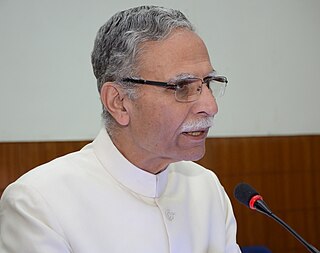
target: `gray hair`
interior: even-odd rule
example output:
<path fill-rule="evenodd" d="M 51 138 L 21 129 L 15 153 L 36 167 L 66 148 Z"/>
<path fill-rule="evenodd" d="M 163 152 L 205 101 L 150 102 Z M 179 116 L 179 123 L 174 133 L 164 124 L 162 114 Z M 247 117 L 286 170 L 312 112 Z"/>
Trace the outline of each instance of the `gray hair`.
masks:
<path fill-rule="evenodd" d="M 116 82 L 121 85 L 131 100 L 137 97 L 135 86 L 122 82 L 121 79 L 125 77 L 132 77 L 138 75 L 138 69 L 137 62 L 142 43 L 149 41 L 159 41 L 164 39 L 169 35 L 172 30 L 179 28 L 184 28 L 193 31 L 195 30 L 184 14 L 179 11 L 156 6 L 141 6 L 119 12 L 112 16 L 99 30 L 96 37 L 92 54 L 91 59 L 94 73 L 97 79 L 97 83 L 99 94 L 102 87 L 105 82 Z M 103 111 L 102 115 L 107 131 L 111 134 L 111 127 L 115 125 L 115 121 L 103 105 Z"/>

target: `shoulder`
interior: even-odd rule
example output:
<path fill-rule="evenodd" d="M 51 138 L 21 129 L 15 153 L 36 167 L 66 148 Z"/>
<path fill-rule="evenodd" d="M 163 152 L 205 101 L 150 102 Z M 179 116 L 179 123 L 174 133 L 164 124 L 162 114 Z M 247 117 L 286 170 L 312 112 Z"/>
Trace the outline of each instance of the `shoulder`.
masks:
<path fill-rule="evenodd" d="M 81 150 L 55 159 L 45 164 L 39 166 L 31 170 L 9 185 L 2 194 L 1 199 L 2 205 L 7 205 L 4 203 L 16 203 L 15 205 L 30 206 L 23 208 L 31 208 L 31 206 L 36 209 L 47 208 L 46 205 L 51 206 L 52 209 L 63 208 L 64 205 L 72 205 L 71 203 L 78 201 L 79 198 L 74 197 L 78 195 L 87 197 L 87 195 L 92 193 L 92 188 L 88 189 L 88 184 L 95 186 L 101 183 L 102 174 L 105 172 L 97 160 L 90 146 Z M 40 203 L 42 203 L 42 208 Z"/>
<path fill-rule="evenodd" d="M 36 189 L 38 188 L 40 190 L 50 188 L 54 189 L 57 185 L 61 185 L 71 183 L 76 180 L 82 177 L 85 178 L 90 171 L 93 166 L 97 166 L 98 162 L 97 162 L 94 154 L 89 145 L 79 151 L 75 152 L 59 157 L 55 159 L 32 169 L 23 175 L 11 184 L 14 185 L 18 184 L 21 185 L 30 186 Z"/>

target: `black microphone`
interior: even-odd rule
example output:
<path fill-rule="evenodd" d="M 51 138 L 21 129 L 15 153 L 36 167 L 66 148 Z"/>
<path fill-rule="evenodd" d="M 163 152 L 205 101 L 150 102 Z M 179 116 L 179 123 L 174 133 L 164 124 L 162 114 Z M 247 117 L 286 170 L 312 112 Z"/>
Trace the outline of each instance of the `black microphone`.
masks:
<path fill-rule="evenodd" d="M 287 224 L 273 213 L 269 208 L 257 191 L 248 184 L 244 183 L 240 183 L 235 187 L 234 194 L 235 198 L 241 203 L 250 208 L 251 209 L 256 210 L 270 217 L 276 221 L 281 225 L 287 229 L 290 233 L 312 253 L 320 253 L 320 251 L 315 248 L 315 247 L 308 243 L 296 232 Z"/>

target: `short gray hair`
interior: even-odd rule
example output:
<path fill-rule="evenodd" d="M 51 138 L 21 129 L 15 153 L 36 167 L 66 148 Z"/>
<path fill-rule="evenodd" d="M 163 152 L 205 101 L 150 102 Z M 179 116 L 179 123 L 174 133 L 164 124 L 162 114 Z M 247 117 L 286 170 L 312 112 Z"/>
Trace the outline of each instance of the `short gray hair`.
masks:
<path fill-rule="evenodd" d="M 181 11 L 155 6 L 141 6 L 119 12 L 112 16 L 99 30 L 96 37 L 92 54 L 91 59 L 94 73 L 97 79 L 97 83 L 99 94 L 102 87 L 105 82 L 116 82 L 122 85 L 126 93 L 133 100 L 136 96 L 135 87 L 129 84 L 121 83 L 121 79 L 125 77 L 131 77 L 137 75 L 138 67 L 136 63 L 139 53 L 140 46 L 143 42 L 164 40 L 169 35 L 172 30 L 179 28 L 183 28 L 194 31 L 194 29 L 192 25 Z M 102 115 L 106 128 L 110 134 L 111 127 L 115 122 L 113 118 L 103 105 L 103 111 Z"/>

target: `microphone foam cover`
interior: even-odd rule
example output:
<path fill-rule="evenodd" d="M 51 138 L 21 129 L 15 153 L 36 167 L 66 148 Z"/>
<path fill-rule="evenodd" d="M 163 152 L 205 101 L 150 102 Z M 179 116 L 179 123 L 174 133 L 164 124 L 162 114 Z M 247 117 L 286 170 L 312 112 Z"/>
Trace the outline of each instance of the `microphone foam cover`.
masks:
<path fill-rule="evenodd" d="M 253 188 L 248 184 L 244 183 L 240 183 L 235 187 L 234 194 L 235 198 L 240 202 L 250 208 L 250 204 L 249 206 L 250 200 L 255 196 L 260 194 Z"/>

